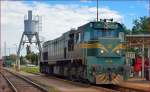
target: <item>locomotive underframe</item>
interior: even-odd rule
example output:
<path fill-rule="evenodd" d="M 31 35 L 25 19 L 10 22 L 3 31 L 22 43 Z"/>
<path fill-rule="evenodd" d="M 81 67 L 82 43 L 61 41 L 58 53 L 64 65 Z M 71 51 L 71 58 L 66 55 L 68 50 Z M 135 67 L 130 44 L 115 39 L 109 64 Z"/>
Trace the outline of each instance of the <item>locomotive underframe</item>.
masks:
<path fill-rule="evenodd" d="M 87 68 L 85 64 L 83 64 L 83 60 L 81 59 L 71 59 L 73 60 L 68 60 L 58 61 L 57 60 L 55 64 L 50 64 L 47 62 L 41 62 L 40 64 L 41 68 L 40 66 L 40 72 L 49 74 L 56 75 L 58 76 L 67 78 L 73 80 L 78 80 L 80 81 L 84 79 L 86 80 L 87 76 L 86 78 L 86 68 Z"/>

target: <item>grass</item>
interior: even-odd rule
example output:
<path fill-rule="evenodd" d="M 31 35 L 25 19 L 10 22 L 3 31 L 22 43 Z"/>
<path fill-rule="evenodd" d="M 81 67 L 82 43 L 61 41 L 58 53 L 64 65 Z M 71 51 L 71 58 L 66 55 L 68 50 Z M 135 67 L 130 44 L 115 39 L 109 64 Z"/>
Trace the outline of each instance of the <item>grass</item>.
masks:
<path fill-rule="evenodd" d="M 39 73 L 39 67 L 35 66 L 30 67 L 32 66 L 21 66 L 20 70 L 24 72 L 31 73 Z M 58 89 L 52 86 L 48 86 L 43 84 L 38 81 L 34 80 L 35 81 L 38 83 L 48 87 L 48 92 L 60 92 Z"/>
<path fill-rule="evenodd" d="M 39 67 L 35 66 L 30 67 L 28 66 L 22 66 L 20 69 L 21 71 L 29 73 L 39 73 Z"/>

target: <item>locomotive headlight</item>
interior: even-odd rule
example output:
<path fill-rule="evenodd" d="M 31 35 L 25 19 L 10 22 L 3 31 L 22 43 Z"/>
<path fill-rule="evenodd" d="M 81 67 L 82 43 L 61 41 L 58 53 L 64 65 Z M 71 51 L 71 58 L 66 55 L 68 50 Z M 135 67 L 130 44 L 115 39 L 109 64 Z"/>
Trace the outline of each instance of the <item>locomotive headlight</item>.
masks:
<path fill-rule="evenodd" d="M 116 50 L 116 53 L 119 54 L 120 54 L 120 50 Z"/>
<path fill-rule="evenodd" d="M 101 52 L 102 55 L 104 52 L 104 50 L 99 51 Z"/>

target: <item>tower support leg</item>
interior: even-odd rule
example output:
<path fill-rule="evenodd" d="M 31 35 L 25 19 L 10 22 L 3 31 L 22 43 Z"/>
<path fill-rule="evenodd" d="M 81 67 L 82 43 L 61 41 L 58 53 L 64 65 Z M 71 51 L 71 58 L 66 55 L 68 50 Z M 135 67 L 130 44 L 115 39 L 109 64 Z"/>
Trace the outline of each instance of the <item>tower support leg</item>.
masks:
<path fill-rule="evenodd" d="M 16 63 L 18 72 L 20 69 L 20 54 L 21 46 L 23 43 L 24 36 L 28 34 L 25 34 L 25 32 L 23 32 L 20 43 L 19 42 L 19 47 L 17 53 L 17 58 Z M 39 51 L 39 55 L 38 66 L 39 64 L 42 59 L 42 50 L 40 42 L 38 33 L 36 31 L 34 34 L 30 34 L 34 36 L 35 36 L 36 40 L 36 44 L 38 45 Z M 25 43 L 27 43 L 26 41 Z M 29 42 L 30 44 L 30 41 Z M 31 43 L 32 43 L 32 42 L 31 41 Z"/>
<path fill-rule="evenodd" d="M 35 34 L 37 43 L 39 50 L 39 56 L 38 65 L 40 65 L 40 61 L 42 61 L 42 48 L 40 42 L 38 33 L 36 32 Z"/>
<path fill-rule="evenodd" d="M 23 42 L 24 34 L 25 36 L 24 32 L 23 32 L 20 43 L 19 42 L 19 47 L 17 53 L 17 58 L 16 63 L 18 72 L 20 69 L 20 52 L 21 46 Z"/>

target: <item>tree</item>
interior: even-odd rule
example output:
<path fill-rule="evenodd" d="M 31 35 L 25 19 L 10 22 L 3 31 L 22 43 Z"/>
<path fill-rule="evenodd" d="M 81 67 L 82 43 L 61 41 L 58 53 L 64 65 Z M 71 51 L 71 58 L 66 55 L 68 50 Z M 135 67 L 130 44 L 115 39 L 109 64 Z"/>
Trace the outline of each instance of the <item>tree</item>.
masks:
<path fill-rule="evenodd" d="M 22 65 L 26 64 L 26 61 L 24 57 L 22 56 L 20 56 L 20 64 Z"/>
<path fill-rule="evenodd" d="M 38 62 L 38 55 L 36 53 L 32 52 L 28 54 L 27 53 L 26 57 L 32 64 L 36 64 L 37 66 Z"/>
<path fill-rule="evenodd" d="M 128 34 L 132 31 L 130 29 L 126 29 L 128 28 L 123 24 L 122 24 L 124 31 L 127 35 Z"/>
<path fill-rule="evenodd" d="M 17 57 L 16 54 L 12 54 L 11 53 L 10 58 L 12 61 L 16 61 Z"/>
<path fill-rule="evenodd" d="M 150 33 L 150 17 L 140 17 L 140 18 L 133 21 L 134 27 L 133 25 L 132 32 L 132 33 L 136 34 L 143 33 Z"/>

